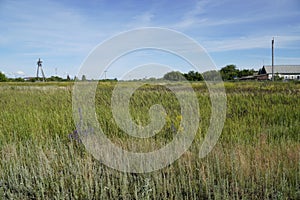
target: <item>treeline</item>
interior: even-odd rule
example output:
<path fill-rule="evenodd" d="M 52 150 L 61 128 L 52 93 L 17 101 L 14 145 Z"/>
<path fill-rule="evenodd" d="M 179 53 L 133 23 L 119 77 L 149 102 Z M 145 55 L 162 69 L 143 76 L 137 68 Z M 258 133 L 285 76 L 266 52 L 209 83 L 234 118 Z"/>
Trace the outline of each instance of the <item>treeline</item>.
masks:
<path fill-rule="evenodd" d="M 0 82 L 40 82 L 44 81 L 49 82 L 64 82 L 81 81 L 91 81 L 85 76 L 87 75 L 82 75 L 81 79 L 75 76 L 74 78 L 70 78 L 69 74 L 66 78 L 63 78 L 58 76 L 54 76 L 48 77 L 44 79 L 40 77 L 34 77 L 20 78 L 22 77 L 16 78 L 10 78 L 6 77 L 6 75 L 0 71 Z M 115 79 L 104 79 L 100 81 L 117 81 L 116 77 Z"/>
<path fill-rule="evenodd" d="M 221 74 L 221 78 L 225 81 L 235 80 L 236 79 L 245 76 L 253 75 L 253 74 L 257 72 L 253 69 L 245 69 L 241 70 L 237 69 L 235 65 L 228 65 L 220 69 L 219 71 L 215 70 L 207 71 L 201 74 L 201 73 L 193 71 L 187 72 L 189 73 L 182 73 L 178 71 L 173 71 L 166 74 L 162 77 L 166 80 L 175 81 L 180 81 L 184 80 L 193 81 L 203 81 L 204 79 L 213 81 L 218 79 Z"/>
<path fill-rule="evenodd" d="M 6 75 L 0 72 L 0 82 L 34 82 L 45 81 L 50 82 L 52 81 L 59 82 L 74 81 L 74 79 L 71 79 L 68 75 L 65 79 L 58 76 L 52 76 L 44 79 L 42 78 L 33 77 L 27 78 L 20 78 L 22 77 L 14 78 L 9 78 L 5 76 Z"/>
<path fill-rule="evenodd" d="M 252 75 L 257 72 L 253 69 L 246 69 L 240 70 L 234 65 L 228 65 L 218 70 L 219 71 L 214 70 L 203 72 L 205 73 L 200 73 L 196 71 L 189 71 L 188 73 L 184 73 L 177 71 L 173 71 L 165 74 L 163 77 L 164 80 L 175 81 L 179 81 L 186 80 L 191 81 L 195 81 L 212 80 L 210 81 L 218 80 L 220 75 L 223 80 L 226 81 L 234 80 L 241 77 L 246 76 Z M 26 78 L 28 79 L 20 78 L 7 78 L 4 74 L 0 72 L 0 82 L 4 82 L 8 81 L 15 82 L 23 82 L 27 81 L 30 82 L 43 81 L 43 79 L 41 78 Z M 80 80 L 84 81 L 88 80 L 86 76 L 84 75 L 79 79 L 77 78 L 71 79 L 68 75 L 66 79 L 56 76 L 52 76 L 48 78 L 45 79 L 45 81 L 49 82 L 53 81 L 57 82 L 70 81 Z M 101 81 L 115 81 L 118 79 L 114 79 L 112 80 L 107 79 Z M 146 79 L 149 80 L 158 80 L 155 78 L 149 78 L 151 79 Z M 142 80 L 146 80 L 144 79 L 139 79 Z"/>

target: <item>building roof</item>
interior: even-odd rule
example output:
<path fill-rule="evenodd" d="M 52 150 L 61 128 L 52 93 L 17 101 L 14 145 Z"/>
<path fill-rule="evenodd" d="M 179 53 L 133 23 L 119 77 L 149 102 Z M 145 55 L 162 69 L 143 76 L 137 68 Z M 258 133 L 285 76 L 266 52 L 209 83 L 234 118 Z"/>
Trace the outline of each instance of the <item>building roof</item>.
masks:
<path fill-rule="evenodd" d="M 285 74 L 300 74 L 300 65 L 274 65 L 274 73 Z M 263 67 L 265 70 L 267 74 L 272 74 L 272 66 L 270 65 L 266 65 L 268 66 L 263 66 Z"/>

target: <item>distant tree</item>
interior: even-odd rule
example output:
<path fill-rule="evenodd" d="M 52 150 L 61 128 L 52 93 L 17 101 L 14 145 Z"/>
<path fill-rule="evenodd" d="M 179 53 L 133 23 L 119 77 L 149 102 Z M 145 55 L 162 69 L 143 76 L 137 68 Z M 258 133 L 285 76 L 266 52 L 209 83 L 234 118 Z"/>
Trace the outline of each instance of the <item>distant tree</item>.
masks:
<path fill-rule="evenodd" d="M 218 71 L 214 70 L 209 70 L 211 71 L 207 71 L 203 73 L 202 74 L 202 75 L 205 81 L 215 81 L 220 80 L 220 73 Z"/>
<path fill-rule="evenodd" d="M 67 81 L 70 81 L 71 79 L 69 75 L 67 75 Z"/>
<path fill-rule="evenodd" d="M 156 81 L 157 79 L 153 77 L 151 77 L 147 80 L 150 81 Z"/>
<path fill-rule="evenodd" d="M 51 76 L 51 77 L 46 79 L 46 81 L 54 81 L 58 82 L 63 81 L 63 78 L 56 76 Z"/>
<path fill-rule="evenodd" d="M 13 79 L 13 81 L 18 82 L 24 82 L 26 81 L 22 78 L 21 77 Z"/>
<path fill-rule="evenodd" d="M 237 67 L 234 65 L 228 65 L 224 67 L 220 70 L 221 75 L 223 80 L 234 80 L 237 76 L 238 78 L 238 74 L 239 70 L 235 68 Z"/>
<path fill-rule="evenodd" d="M 163 78 L 166 80 L 173 81 L 178 81 L 185 80 L 185 79 L 182 73 L 178 71 L 174 71 L 170 72 L 166 74 L 165 74 Z"/>
<path fill-rule="evenodd" d="M 274 76 L 274 80 L 277 81 L 281 81 L 285 78 L 279 76 L 279 74 L 277 72 Z"/>
<path fill-rule="evenodd" d="M 203 81 L 203 77 L 202 76 L 199 72 L 190 71 L 186 74 L 183 74 L 186 79 L 190 81 Z"/>
<path fill-rule="evenodd" d="M 0 72 L 0 82 L 6 82 L 8 79 L 4 73 Z"/>
<path fill-rule="evenodd" d="M 253 69 L 248 70 L 250 69 L 242 69 L 244 70 L 239 70 L 238 73 L 238 77 L 249 76 L 254 74 L 255 72 L 255 70 Z"/>
<path fill-rule="evenodd" d="M 82 75 L 81 81 L 82 79 L 82 81 L 86 81 L 87 80 L 85 75 Z"/>

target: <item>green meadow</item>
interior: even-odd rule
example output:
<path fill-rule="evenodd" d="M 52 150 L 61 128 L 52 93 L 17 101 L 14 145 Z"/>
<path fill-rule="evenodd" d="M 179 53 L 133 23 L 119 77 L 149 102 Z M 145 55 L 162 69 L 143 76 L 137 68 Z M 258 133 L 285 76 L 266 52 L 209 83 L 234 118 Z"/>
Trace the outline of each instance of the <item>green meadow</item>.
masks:
<path fill-rule="evenodd" d="M 222 133 L 215 147 L 205 158 L 199 159 L 199 150 L 209 125 L 211 106 L 208 91 L 204 82 L 191 83 L 199 101 L 199 113 L 201 118 L 195 139 L 190 148 L 174 163 L 158 171 L 140 174 L 120 172 L 110 168 L 94 158 L 74 134 L 76 127 L 72 114 L 72 90 L 74 83 L 66 82 L 64 83 L 0 83 L 0 199 L 300 199 L 300 84 L 295 82 L 226 82 L 227 106 L 226 119 Z M 179 128 L 181 119 L 180 105 L 174 94 L 165 87 L 146 84 L 138 89 L 130 98 L 130 113 L 135 123 L 146 126 L 150 119 L 148 112 L 150 107 L 155 104 L 161 104 L 167 112 L 165 125 L 160 132 L 151 138 L 144 139 L 132 138 L 122 131 L 114 121 L 110 105 L 112 93 L 116 82 L 99 82 L 95 98 L 98 121 L 103 131 L 112 142 L 128 151 L 149 152 L 161 148 L 171 141 Z M 125 88 L 135 83 L 123 82 Z"/>

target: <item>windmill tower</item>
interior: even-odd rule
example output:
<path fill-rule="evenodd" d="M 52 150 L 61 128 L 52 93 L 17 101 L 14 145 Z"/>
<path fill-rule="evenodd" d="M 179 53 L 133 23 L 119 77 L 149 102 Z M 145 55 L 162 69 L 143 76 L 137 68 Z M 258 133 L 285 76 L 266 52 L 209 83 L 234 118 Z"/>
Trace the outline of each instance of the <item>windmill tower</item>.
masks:
<path fill-rule="evenodd" d="M 45 77 L 42 66 L 42 62 L 40 58 L 39 59 L 37 63 L 38 67 L 37 65 L 37 76 L 36 77 L 38 80 L 39 76 L 39 71 L 41 71 L 43 79 L 43 81 L 45 81 Z"/>

